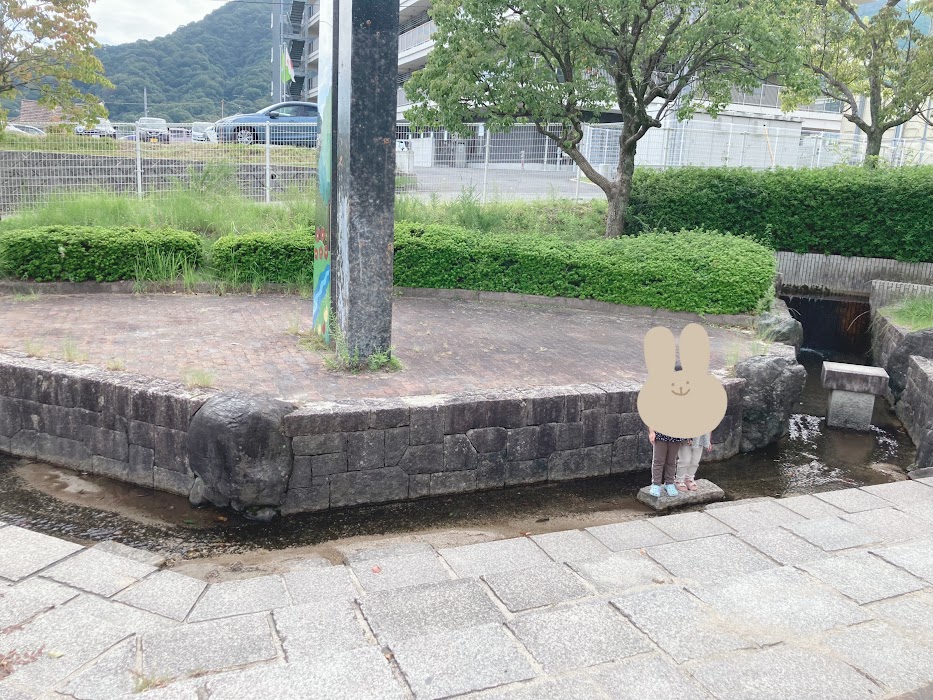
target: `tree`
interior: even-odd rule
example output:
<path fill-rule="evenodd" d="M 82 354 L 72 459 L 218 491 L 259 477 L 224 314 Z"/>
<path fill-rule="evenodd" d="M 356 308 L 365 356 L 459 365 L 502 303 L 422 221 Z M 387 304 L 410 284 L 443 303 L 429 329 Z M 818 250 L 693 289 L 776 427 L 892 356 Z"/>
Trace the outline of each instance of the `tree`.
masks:
<path fill-rule="evenodd" d="M 884 133 L 918 116 L 930 123 L 929 101 L 933 91 L 933 39 L 930 35 L 930 14 L 933 4 L 927 0 L 912 3 L 901 0 L 886 0 L 874 16 L 867 17 L 860 13 L 861 6 L 849 0 L 823 0 L 822 5 L 812 4 L 803 25 L 805 29 L 806 65 L 820 79 L 816 91 L 843 104 L 844 117 L 864 133 L 867 141 L 865 165 L 872 168 L 877 164 Z M 797 93 L 788 93 L 785 107 L 808 101 L 814 91 L 803 90 Z"/>
<path fill-rule="evenodd" d="M 25 91 L 37 93 L 40 103 L 50 107 L 61 106 L 65 114 L 87 120 L 107 114 L 97 98 L 84 92 L 78 84 L 112 86 L 103 74 L 103 69 L 93 50 L 99 46 L 93 35 L 97 27 L 88 14 L 89 0 L 0 0 L 0 98 L 11 99 Z M 0 108 L 0 124 L 6 120 L 6 111 Z"/>
<path fill-rule="evenodd" d="M 730 102 L 732 88 L 751 90 L 772 74 L 794 76 L 801 71 L 796 28 L 799 4 L 791 0 L 436 0 L 431 11 L 437 26 L 435 45 L 425 68 L 414 75 L 404 89 L 415 104 L 406 114 L 415 126 L 438 126 L 461 132 L 463 122 L 484 118 L 492 129 L 504 128 L 518 121 L 530 121 L 580 167 L 585 176 L 603 190 L 609 202 L 605 236 L 623 235 L 638 142 L 672 112 L 685 119 L 700 107 L 714 116 Z M 580 149 L 585 124 L 614 108 L 621 112 L 620 155 L 614 175 L 608 178 L 593 168 Z"/>

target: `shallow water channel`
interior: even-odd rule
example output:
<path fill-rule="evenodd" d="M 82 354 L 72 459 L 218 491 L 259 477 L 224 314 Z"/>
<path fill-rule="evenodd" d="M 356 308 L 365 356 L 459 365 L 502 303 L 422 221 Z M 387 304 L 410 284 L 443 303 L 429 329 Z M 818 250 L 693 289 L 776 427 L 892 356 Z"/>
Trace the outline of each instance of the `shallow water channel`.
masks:
<path fill-rule="evenodd" d="M 649 515 L 648 510 L 633 497 L 646 480 L 647 472 L 450 497 L 286 517 L 267 524 L 250 522 L 226 510 L 190 507 L 186 499 L 67 470 L 0 456 L 0 520 L 85 543 L 110 539 L 161 553 L 178 560 L 314 546 L 357 538 L 423 533 L 482 532 L 486 539 L 583 527 Z M 820 386 L 821 356 L 804 351 L 802 361 L 808 370 L 808 381 L 798 412 L 791 418 L 790 433 L 770 447 L 717 464 L 701 465 L 699 476 L 716 482 L 734 499 L 801 494 L 901 479 L 916 455 L 913 444 L 884 399 L 877 398 L 872 433 L 862 434 L 825 427 L 826 394 Z M 834 354 L 826 359 L 859 361 Z"/>

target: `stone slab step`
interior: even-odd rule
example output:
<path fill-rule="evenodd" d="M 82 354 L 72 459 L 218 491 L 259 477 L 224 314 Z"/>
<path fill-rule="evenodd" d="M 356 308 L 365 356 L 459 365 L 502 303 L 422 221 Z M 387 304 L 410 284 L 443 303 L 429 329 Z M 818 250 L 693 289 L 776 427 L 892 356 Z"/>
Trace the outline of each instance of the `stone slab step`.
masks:
<path fill-rule="evenodd" d="M 663 511 L 691 505 L 720 501 L 725 498 L 725 493 L 720 487 L 705 479 L 700 479 L 695 482 L 699 490 L 695 491 L 679 492 L 677 496 L 667 496 L 663 488 L 661 497 L 654 497 L 649 494 L 649 485 L 640 489 L 636 497 L 639 501 L 658 511 Z"/>
<path fill-rule="evenodd" d="M 114 541 L 104 541 L 94 545 L 92 548 L 110 554 L 151 566 L 159 568 L 165 563 L 166 558 L 160 555 L 144 550 L 130 547 Z"/>

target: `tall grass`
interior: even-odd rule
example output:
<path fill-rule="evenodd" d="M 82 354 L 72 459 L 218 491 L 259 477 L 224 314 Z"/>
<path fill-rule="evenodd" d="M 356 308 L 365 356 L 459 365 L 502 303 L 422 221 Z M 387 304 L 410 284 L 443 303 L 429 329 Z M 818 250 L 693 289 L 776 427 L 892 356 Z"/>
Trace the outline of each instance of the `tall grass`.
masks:
<path fill-rule="evenodd" d="M 906 327 L 912 331 L 924 330 L 933 328 L 933 295 L 924 295 L 906 299 L 892 306 L 886 307 L 882 311 L 897 324 Z"/>
<path fill-rule="evenodd" d="M 486 232 L 557 236 L 567 240 L 591 240 L 601 238 L 605 231 L 606 201 L 597 201 L 578 203 L 571 200 L 551 198 L 528 201 L 508 201 L 494 200 L 483 204 L 474 189 L 465 190 L 454 201 L 443 201 L 435 196 L 428 200 L 402 196 L 396 199 L 396 220 L 427 224 L 454 224 L 468 229 Z"/>
<path fill-rule="evenodd" d="M 207 185 L 210 181 L 206 177 L 196 184 L 200 189 L 178 187 L 161 195 L 139 199 L 134 195 L 120 195 L 104 192 L 77 197 L 57 199 L 41 206 L 23 211 L 0 222 L 0 230 L 51 225 L 76 225 L 168 227 L 196 232 L 210 240 L 229 234 L 279 230 L 309 230 L 313 227 L 315 206 L 313 195 L 298 192 L 288 193 L 283 200 L 272 205 L 248 200 L 226 188 L 213 192 Z"/>

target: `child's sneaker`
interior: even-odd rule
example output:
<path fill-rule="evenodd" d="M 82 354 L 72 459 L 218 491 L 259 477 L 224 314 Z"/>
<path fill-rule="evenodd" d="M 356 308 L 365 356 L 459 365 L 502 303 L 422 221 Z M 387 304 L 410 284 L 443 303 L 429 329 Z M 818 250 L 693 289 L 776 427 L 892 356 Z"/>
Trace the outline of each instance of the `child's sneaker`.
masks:
<path fill-rule="evenodd" d="M 679 492 L 677 488 L 674 484 L 666 484 L 665 487 L 668 496 L 673 497 L 678 496 Z"/>
<path fill-rule="evenodd" d="M 649 489 L 649 495 L 656 498 L 661 498 L 661 486 L 656 484 L 652 484 Z"/>

